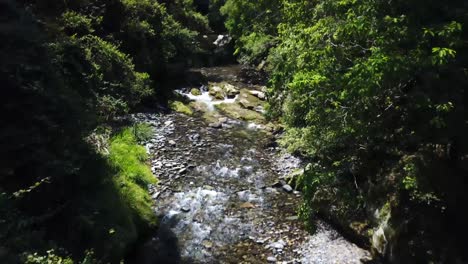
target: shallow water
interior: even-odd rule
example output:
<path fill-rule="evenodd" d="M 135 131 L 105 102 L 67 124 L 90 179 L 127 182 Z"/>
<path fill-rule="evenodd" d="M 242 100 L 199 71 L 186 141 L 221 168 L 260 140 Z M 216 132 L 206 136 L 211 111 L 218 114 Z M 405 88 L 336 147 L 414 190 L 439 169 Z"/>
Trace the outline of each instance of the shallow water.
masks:
<path fill-rule="evenodd" d="M 210 96 L 208 91 L 203 91 L 202 90 L 201 95 L 194 95 L 189 92 L 183 92 L 183 90 L 178 90 L 177 92 L 182 95 L 193 101 L 205 104 L 206 105 L 208 110 L 210 111 L 214 111 L 215 109 L 215 105 L 218 105 L 224 103 L 233 103 L 237 100 L 238 96 L 237 96 L 233 98 L 227 98 L 223 100 L 216 100 L 214 99 Z"/>
<path fill-rule="evenodd" d="M 263 131 L 261 126 L 229 119 L 226 126 L 220 129 L 210 128 L 201 117 L 192 117 L 176 114 L 160 116 L 149 114 L 135 115 L 136 120 L 151 123 L 155 129 L 155 137 L 148 142 L 147 147 L 151 157 L 152 169 L 160 180 L 159 185 L 150 187 L 155 204 L 154 210 L 160 217 L 160 231 L 146 246 L 146 250 L 141 253 L 138 263 L 265 263 L 269 262 L 286 263 L 359 263 L 368 253 L 343 238 L 327 224 L 318 221 L 318 232 L 312 235 L 307 232 L 303 224 L 296 216 L 302 198 L 300 192 L 286 192 L 282 186 L 277 184 L 279 179 L 301 166 L 301 161 L 273 146 L 274 139 L 272 135 Z M 186 95 L 190 98 L 209 105 L 215 103 L 204 93 L 198 97 Z"/>

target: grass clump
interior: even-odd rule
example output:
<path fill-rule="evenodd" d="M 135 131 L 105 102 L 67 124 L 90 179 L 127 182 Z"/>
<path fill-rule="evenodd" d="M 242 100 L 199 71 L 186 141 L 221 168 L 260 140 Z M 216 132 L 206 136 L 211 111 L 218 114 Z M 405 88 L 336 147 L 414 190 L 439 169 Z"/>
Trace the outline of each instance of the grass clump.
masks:
<path fill-rule="evenodd" d="M 118 186 L 120 194 L 133 211 L 138 221 L 142 221 L 149 224 L 155 224 L 155 216 L 151 208 L 152 201 L 147 189 L 147 184 L 154 184 L 157 182 L 150 169 L 145 163 L 148 158 L 144 147 L 138 145 L 135 135 L 131 128 L 126 128 L 111 139 L 109 159 L 112 165 L 116 170 L 117 174 L 113 182 Z"/>

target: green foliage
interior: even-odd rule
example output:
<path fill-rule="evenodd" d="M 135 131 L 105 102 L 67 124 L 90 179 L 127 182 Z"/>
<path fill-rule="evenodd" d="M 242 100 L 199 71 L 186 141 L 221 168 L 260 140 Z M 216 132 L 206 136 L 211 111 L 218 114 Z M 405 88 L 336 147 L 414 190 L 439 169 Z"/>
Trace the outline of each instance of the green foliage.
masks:
<path fill-rule="evenodd" d="M 122 13 L 123 21 L 122 20 L 120 31 L 115 33 L 117 39 L 121 40 L 123 50 L 133 57 L 138 70 L 144 71 L 153 74 L 160 74 L 164 72 L 165 65 L 172 59 L 185 59 L 191 54 L 198 51 L 198 44 L 195 39 L 197 32 L 190 30 L 168 13 L 166 7 L 156 1 L 148 0 L 141 1 L 131 0 L 122 1 L 123 9 Z M 192 18 L 197 19 L 201 19 L 199 16 L 192 12 L 186 24 L 192 23 Z"/>
<path fill-rule="evenodd" d="M 238 52 L 247 54 L 251 61 L 261 53 L 268 52 L 268 64 L 270 75 L 268 117 L 281 119 L 286 126 L 286 132 L 281 142 L 292 151 L 305 155 L 313 161 L 303 177 L 307 206 L 338 220 L 346 229 L 351 221 L 364 222 L 373 218 L 372 208 L 386 202 L 389 196 L 397 203 L 395 224 L 412 226 L 393 239 L 407 239 L 421 242 L 400 251 L 400 256 L 423 262 L 429 259 L 441 262 L 454 261 L 450 253 L 441 253 L 437 257 L 425 255 L 428 249 L 439 248 L 454 235 L 449 229 L 439 232 L 434 230 L 449 220 L 443 210 L 451 208 L 454 217 L 467 219 L 460 214 L 456 200 L 468 201 L 468 197 L 458 185 L 466 174 L 467 162 L 463 157 L 468 153 L 466 109 L 467 62 L 466 45 L 466 16 L 468 10 L 461 0 L 442 3 L 438 1 L 377 1 L 363 0 L 281 1 L 277 10 L 268 7 L 266 1 L 228 1 L 222 10 L 227 16 L 226 28 L 237 38 Z M 274 18 L 257 21 L 254 17 L 263 15 L 272 12 Z M 424 223 L 424 215 L 432 216 L 431 225 Z M 265 45 L 269 35 L 273 44 Z M 423 235 L 412 229 L 422 229 Z M 410 214 L 402 208 L 410 208 Z"/>
<path fill-rule="evenodd" d="M 247 64 L 253 64 L 260 63 L 260 60 L 266 57 L 270 48 L 273 46 L 274 39 L 272 36 L 263 34 L 264 33 L 258 33 L 254 32 L 250 34 L 239 38 L 238 43 L 242 48 L 239 48 L 235 51 L 236 55 L 240 55 L 239 62 Z"/>
<path fill-rule="evenodd" d="M 61 20 L 63 29 L 65 33 L 72 34 L 83 35 L 90 34 L 94 32 L 93 23 L 93 19 L 90 18 L 84 15 L 77 13 L 73 11 L 66 11 L 66 12 L 62 14 L 62 16 Z"/>
<path fill-rule="evenodd" d="M 210 28 L 214 30 L 216 32 L 225 32 L 226 30 L 224 23 L 226 18 L 225 17 L 221 12 L 221 7 L 225 4 L 226 0 L 211 0 L 210 3 L 208 17 Z"/>
<path fill-rule="evenodd" d="M 134 67 L 129 56 L 123 53 L 113 44 L 105 41 L 98 37 L 91 35 L 86 35 L 79 38 L 73 37 L 49 45 L 52 54 L 56 56 L 55 62 L 62 72 L 65 77 L 71 80 L 70 84 L 84 99 L 89 101 L 89 105 L 95 106 L 95 111 L 98 115 L 106 120 L 110 120 L 117 115 L 125 113 L 131 108 L 136 106 L 142 99 L 152 94 L 151 84 L 148 74 L 135 72 Z"/>
<path fill-rule="evenodd" d="M 148 126 L 141 125 L 123 130 L 107 142 L 109 131 L 104 133 L 96 127 L 110 127 L 107 123 L 117 116 L 133 110 L 155 93 L 153 85 L 165 66 L 171 60 L 192 53 L 194 37 L 197 33 L 186 28 L 169 13 L 164 6 L 155 1 L 78 1 L 57 3 L 46 0 L 33 1 L 22 7 L 21 2 L 3 0 L 0 4 L 1 25 L 0 36 L 3 40 L 0 45 L 0 75 L 6 93 L 0 99 L 1 113 L 9 113 L 2 119 L 0 175 L 0 241 L 2 246 L 1 263 L 29 262 L 34 263 L 86 262 L 86 251 L 93 248 L 96 258 L 113 263 L 120 261 L 132 246 L 156 224 L 154 213 L 151 208 L 152 202 L 147 192 L 147 185 L 156 183 L 146 163 L 146 152 L 137 142 L 146 141 L 152 132 Z"/>
<path fill-rule="evenodd" d="M 156 184 L 156 179 L 147 165 L 146 166 L 147 156 L 146 151 L 144 147 L 137 145 L 137 140 L 132 128 L 126 128 L 111 139 L 109 159 L 112 165 L 117 171 L 117 176 L 112 179 L 119 190 L 121 195 L 126 202 L 135 212 L 135 216 L 143 223 L 155 224 L 155 215 L 151 209 L 152 201 L 147 191 L 148 184 Z"/>
<path fill-rule="evenodd" d="M 155 132 L 152 126 L 146 123 L 136 123 L 138 124 L 134 124 L 132 128 L 133 132 L 133 134 L 138 142 L 145 142 L 152 138 Z"/>
<path fill-rule="evenodd" d="M 240 56 L 242 62 L 247 63 L 258 63 L 266 56 L 266 52 L 272 45 L 277 34 L 276 26 L 281 22 L 281 11 L 282 1 L 274 0 L 249 1 L 245 0 L 227 0 L 220 10 L 222 15 L 226 16 L 225 26 L 231 34 L 236 40 L 236 55 Z"/>
<path fill-rule="evenodd" d="M 28 255 L 25 263 L 28 264 L 72 264 L 74 263 L 72 259 L 70 258 L 63 258 L 59 256 L 55 255 L 53 250 L 48 250 L 46 256 L 42 256 L 36 253 Z"/>

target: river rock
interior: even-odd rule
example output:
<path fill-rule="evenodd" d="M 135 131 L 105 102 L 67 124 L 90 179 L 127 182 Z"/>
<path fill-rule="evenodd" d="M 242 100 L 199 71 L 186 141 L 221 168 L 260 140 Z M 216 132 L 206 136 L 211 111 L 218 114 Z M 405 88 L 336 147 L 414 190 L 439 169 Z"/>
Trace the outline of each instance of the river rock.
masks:
<path fill-rule="evenodd" d="M 240 93 L 240 91 L 234 86 L 230 84 L 225 84 L 224 87 L 225 93 L 226 91 L 227 98 L 231 98 L 229 99 L 235 98 L 236 95 Z"/>
<path fill-rule="evenodd" d="M 276 182 L 272 185 L 272 187 L 276 187 L 277 188 L 281 187 L 285 185 L 287 185 L 287 184 L 284 180 L 280 180 Z"/>
<path fill-rule="evenodd" d="M 191 209 L 189 208 L 191 207 L 186 206 L 182 206 L 184 207 L 181 207 L 181 211 L 187 213 L 188 211 L 189 213 Z"/>
<path fill-rule="evenodd" d="M 285 243 L 283 240 L 280 240 L 271 244 L 270 245 L 271 248 L 276 248 L 274 249 L 280 250 L 284 249 Z"/>
<path fill-rule="evenodd" d="M 268 258 L 267 256 L 267 261 L 272 263 L 277 261 L 277 259 L 273 256 L 269 256 Z"/>
<path fill-rule="evenodd" d="M 176 144 L 177 143 L 173 140 L 169 140 L 168 142 L 171 146 L 175 146 Z"/>
<path fill-rule="evenodd" d="M 192 95 L 196 96 L 200 96 L 202 94 L 200 90 L 201 89 L 196 88 L 192 88 L 190 92 Z"/>
<path fill-rule="evenodd" d="M 286 217 L 286 220 L 291 221 L 295 221 L 299 219 L 299 216 L 295 215 L 297 216 L 292 216 Z"/>
<path fill-rule="evenodd" d="M 220 129 L 218 128 L 222 128 L 222 124 L 220 122 L 216 122 L 215 123 L 211 123 L 210 122 L 209 127 Z"/>
<path fill-rule="evenodd" d="M 249 202 L 246 202 L 242 204 L 241 203 L 240 207 L 246 209 L 251 209 L 255 208 L 255 204 L 254 206 L 253 204 Z"/>
<path fill-rule="evenodd" d="M 293 192 L 293 188 L 289 185 L 287 184 L 282 186 L 283 190 L 287 192 L 288 193 L 289 193 Z"/>
<path fill-rule="evenodd" d="M 202 242 L 202 244 L 205 248 L 210 249 L 213 247 L 213 243 L 209 241 L 205 240 Z"/>
<path fill-rule="evenodd" d="M 266 96 L 264 92 L 252 90 L 253 91 L 250 91 L 251 94 L 255 96 L 259 99 L 261 100 L 265 100 L 266 98 Z"/>
<path fill-rule="evenodd" d="M 249 100 L 245 98 L 241 98 L 239 101 L 240 106 L 246 109 L 253 110 L 255 109 L 255 105 L 252 105 L 252 104 Z"/>
<path fill-rule="evenodd" d="M 211 86 L 209 91 L 209 95 L 213 97 L 214 99 L 219 100 L 224 100 L 225 98 L 224 92 L 222 88 L 218 86 Z"/>

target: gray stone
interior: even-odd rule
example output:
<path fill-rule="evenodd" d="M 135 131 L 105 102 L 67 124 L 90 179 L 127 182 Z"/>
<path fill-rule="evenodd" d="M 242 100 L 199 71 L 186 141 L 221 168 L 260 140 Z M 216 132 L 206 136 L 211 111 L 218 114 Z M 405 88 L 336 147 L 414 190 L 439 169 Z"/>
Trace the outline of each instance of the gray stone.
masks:
<path fill-rule="evenodd" d="M 287 219 L 285 220 L 291 221 L 295 221 L 299 219 L 299 216 L 290 216 L 285 218 Z"/>
<path fill-rule="evenodd" d="M 267 259 L 268 262 L 275 262 L 278 260 L 273 256 L 269 256 Z"/>
<path fill-rule="evenodd" d="M 216 128 L 222 128 L 222 124 L 218 122 L 214 122 L 216 123 L 211 123 L 210 122 L 209 127 Z"/>
<path fill-rule="evenodd" d="M 282 186 L 283 190 L 289 193 L 293 192 L 293 188 L 289 185 L 287 184 Z"/>

